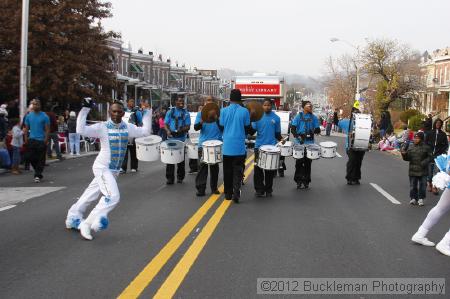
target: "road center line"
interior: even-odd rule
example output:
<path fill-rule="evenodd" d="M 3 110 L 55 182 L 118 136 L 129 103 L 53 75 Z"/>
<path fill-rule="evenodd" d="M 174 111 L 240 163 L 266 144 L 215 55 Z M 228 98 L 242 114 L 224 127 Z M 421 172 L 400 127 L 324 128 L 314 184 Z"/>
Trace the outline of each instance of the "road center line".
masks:
<path fill-rule="evenodd" d="M 400 205 L 401 203 L 397 200 L 391 195 L 379 186 L 377 184 L 371 183 L 369 184 L 385 197 L 394 204 Z"/>
<path fill-rule="evenodd" d="M 117 298 L 136 298 L 141 294 L 172 256 L 207 213 L 209 210 L 220 197 L 223 192 L 223 184 L 218 188 L 221 194 L 217 195 L 213 194 L 208 199 L 195 213 L 182 227 L 151 261 L 145 267 L 124 290 Z M 246 161 L 246 165 L 250 164 L 254 157 L 253 153 Z"/>
<path fill-rule="evenodd" d="M 10 209 L 16 207 L 16 205 L 10 205 L 0 208 L 0 212 L 3 211 L 9 210 Z"/>
<path fill-rule="evenodd" d="M 207 242 L 214 232 L 225 213 L 231 204 L 232 201 L 228 200 L 224 200 L 207 223 L 198 236 L 191 245 L 164 282 L 153 298 L 172 298 L 176 292 L 194 263 L 203 249 Z M 253 170 L 254 166 L 252 163 L 245 172 L 245 177 L 248 178 Z"/>

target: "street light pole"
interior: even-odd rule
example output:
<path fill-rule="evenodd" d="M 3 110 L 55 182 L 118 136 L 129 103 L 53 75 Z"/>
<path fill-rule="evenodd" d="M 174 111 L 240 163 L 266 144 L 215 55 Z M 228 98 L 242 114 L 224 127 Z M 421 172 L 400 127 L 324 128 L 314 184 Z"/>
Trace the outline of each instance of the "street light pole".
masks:
<path fill-rule="evenodd" d="M 358 66 L 356 60 L 354 60 L 354 64 L 356 71 L 356 85 L 355 100 L 358 101 L 359 101 L 360 97 L 360 71 Z M 348 45 L 353 48 L 357 51 L 357 60 L 360 56 L 360 51 L 359 46 L 355 46 L 351 43 L 345 40 L 340 39 L 336 38 L 331 38 L 330 41 L 332 42 L 336 42 L 340 41 Z"/>
<path fill-rule="evenodd" d="M 22 11 L 21 46 L 20 69 L 20 116 L 22 120 L 25 115 L 26 111 L 27 97 L 27 59 L 28 37 L 28 29 L 29 7 L 29 0 L 22 0 Z"/>

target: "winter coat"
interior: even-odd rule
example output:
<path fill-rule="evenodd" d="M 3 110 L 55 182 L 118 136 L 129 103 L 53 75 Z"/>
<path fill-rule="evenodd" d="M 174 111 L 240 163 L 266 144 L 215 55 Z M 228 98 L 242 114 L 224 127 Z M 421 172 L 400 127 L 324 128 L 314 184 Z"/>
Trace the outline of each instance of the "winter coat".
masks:
<path fill-rule="evenodd" d="M 425 143 L 430 147 L 434 158 L 442 154 L 446 154 L 447 153 L 448 145 L 448 141 L 446 133 L 441 130 L 432 130 L 425 133 Z"/>
<path fill-rule="evenodd" d="M 429 163 L 433 160 L 431 149 L 429 146 L 422 142 L 419 145 L 411 144 L 405 154 L 402 153 L 403 160 L 409 161 L 409 176 L 424 176 L 428 175 L 428 167 Z"/>

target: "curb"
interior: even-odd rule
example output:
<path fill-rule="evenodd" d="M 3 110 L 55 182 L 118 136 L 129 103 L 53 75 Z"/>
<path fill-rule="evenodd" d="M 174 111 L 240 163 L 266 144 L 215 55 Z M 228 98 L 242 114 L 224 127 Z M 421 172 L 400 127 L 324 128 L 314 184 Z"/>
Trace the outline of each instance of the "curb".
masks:
<path fill-rule="evenodd" d="M 100 152 L 96 151 L 92 151 L 92 152 L 85 153 L 80 155 L 81 156 L 73 156 L 65 154 L 62 156 L 66 159 L 65 160 L 69 160 L 87 157 L 93 156 L 98 154 Z M 52 164 L 58 162 L 63 162 L 64 160 L 62 161 L 59 160 L 55 158 L 55 159 L 48 160 L 47 158 L 46 163 L 48 164 Z M 7 169 L 1 168 L 0 171 L 0 175 L 3 174 L 11 172 Z"/>
<path fill-rule="evenodd" d="M 62 156 L 66 159 L 65 160 L 69 160 L 76 159 L 96 155 L 100 152 L 94 151 L 92 152 L 90 152 L 82 154 L 79 156 L 75 156 L 77 155 L 72 156 L 67 154 L 65 154 Z M 47 158 L 46 163 L 51 164 L 57 162 L 63 162 L 64 160 L 62 161 L 61 161 L 56 158 L 54 159 L 48 160 Z"/>

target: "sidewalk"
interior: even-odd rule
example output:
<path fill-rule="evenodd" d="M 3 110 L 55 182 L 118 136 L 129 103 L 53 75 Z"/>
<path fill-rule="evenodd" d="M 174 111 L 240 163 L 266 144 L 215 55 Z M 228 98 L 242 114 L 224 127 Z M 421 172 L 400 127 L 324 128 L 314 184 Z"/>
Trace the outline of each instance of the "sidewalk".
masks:
<path fill-rule="evenodd" d="M 62 163 L 66 160 L 68 160 L 86 157 L 97 155 L 100 152 L 96 151 L 92 151 L 85 153 L 87 152 L 80 153 L 80 155 L 79 156 L 75 155 L 65 154 L 62 155 L 65 159 L 61 161 L 55 158 L 50 158 L 52 159 L 47 158 L 46 160 L 46 164 L 51 164 L 56 162 L 60 162 Z M 0 168 L 0 175 L 5 173 L 9 173 L 10 171 L 6 169 Z"/>

